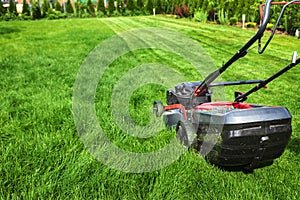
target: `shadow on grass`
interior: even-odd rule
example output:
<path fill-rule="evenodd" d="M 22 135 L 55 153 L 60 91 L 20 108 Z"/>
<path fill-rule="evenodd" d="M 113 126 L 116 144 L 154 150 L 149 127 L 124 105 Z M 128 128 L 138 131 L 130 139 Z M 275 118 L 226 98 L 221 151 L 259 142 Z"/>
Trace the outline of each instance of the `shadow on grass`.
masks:
<path fill-rule="evenodd" d="M 1 27 L 0 31 L 0 35 L 2 35 L 11 33 L 16 32 L 20 32 L 21 30 L 17 28 L 3 27 Z"/>
<path fill-rule="evenodd" d="M 300 154 L 300 138 L 295 138 L 291 139 L 287 147 L 287 149 L 296 154 L 296 155 Z"/>

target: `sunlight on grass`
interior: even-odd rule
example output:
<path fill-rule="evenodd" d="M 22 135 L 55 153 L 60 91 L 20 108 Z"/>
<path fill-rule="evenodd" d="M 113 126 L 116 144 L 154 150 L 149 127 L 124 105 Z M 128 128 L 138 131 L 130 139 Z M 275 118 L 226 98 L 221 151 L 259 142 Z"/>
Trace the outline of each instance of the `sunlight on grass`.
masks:
<path fill-rule="evenodd" d="M 120 32 L 143 27 L 162 27 L 183 33 L 199 43 L 208 52 L 218 68 L 227 60 L 253 35 L 255 31 L 211 24 L 205 24 L 159 16 L 137 17 L 100 19 L 82 19 L 0 22 L 0 66 L 1 76 L 0 89 L 1 93 L 0 100 L 0 199 L 57 199 L 220 199 L 293 199 L 299 196 L 300 179 L 299 175 L 300 107 L 299 87 L 298 83 L 300 71 L 299 65 L 268 85 L 267 89 L 262 90 L 250 96 L 248 102 L 266 105 L 286 106 L 293 116 L 293 135 L 285 153 L 272 166 L 256 170 L 252 175 L 246 175 L 240 172 L 225 172 L 208 163 L 192 149 L 180 157 L 177 161 L 162 169 L 149 173 L 133 174 L 116 171 L 100 163 L 86 150 L 79 137 L 74 122 L 72 107 L 73 86 L 79 69 L 87 55 L 101 42 Z M 202 80 L 192 66 L 174 54 L 158 50 L 142 50 L 120 57 L 107 69 L 98 85 L 95 102 L 99 124 L 109 132 L 108 137 L 116 144 L 130 151 L 147 152 L 161 148 L 175 136 L 174 131 L 163 130 L 157 136 L 146 139 L 138 139 L 127 135 L 114 123 L 111 112 L 111 96 L 114 86 L 127 71 L 145 62 L 157 62 L 170 66 L 185 76 L 190 81 Z M 300 51 L 300 40 L 277 34 L 264 55 L 258 55 L 255 48 L 250 49 L 248 55 L 229 68 L 222 76 L 222 80 L 265 79 L 286 65 L 294 50 Z M 165 87 L 153 84 L 144 86 L 135 91 L 130 100 L 130 114 L 137 124 L 146 125 L 150 119 L 148 113 L 154 100 L 160 99 L 165 101 Z M 235 90 L 247 91 L 250 86 L 226 87 L 227 100 L 233 100 L 233 94 Z"/>

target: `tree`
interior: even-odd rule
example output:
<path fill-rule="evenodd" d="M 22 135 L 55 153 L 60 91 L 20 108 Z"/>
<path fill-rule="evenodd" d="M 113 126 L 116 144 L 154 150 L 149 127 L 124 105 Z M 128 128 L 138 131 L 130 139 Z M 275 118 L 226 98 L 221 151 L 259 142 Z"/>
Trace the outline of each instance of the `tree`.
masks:
<path fill-rule="evenodd" d="M 166 11 L 164 11 L 168 14 L 173 14 L 174 12 L 174 0 L 165 0 L 166 7 Z"/>
<path fill-rule="evenodd" d="M 13 0 L 9 0 L 9 13 L 13 14 L 17 14 L 16 4 L 15 4 Z"/>
<path fill-rule="evenodd" d="M 162 14 L 163 13 L 162 2 L 161 0 L 156 0 L 156 7 L 155 5 L 156 9 L 156 13 L 158 14 Z"/>
<path fill-rule="evenodd" d="M 237 17 L 235 17 L 235 10 L 236 9 L 235 2 L 234 0 L 229 0 L 231 1 L 227 1 L 226 0 L 225 5 L 224 9 L 228 12 L 228 17 L 230 18 L 234 17 L 237 19 Z"/>
<path fill-rule="evenodd" d="M 286 9 L 286 12 L 284 18 L 284 25 L 285 29 L 289 35 L 294 35 L 297 29 L 300 28 L 300 22 L 299 18 L 300 16 L 297 6 L 299 5 L 292 5 Z"/>
<path fill-rule="evenodd" d="M 190 16 L 193 16 L 195 11 L 196 11 L 196 9 L 197 1 L 195 0 L 189 0 L 188 2 L 187 0 L 187 4 L 190 14 Z"/>
<path fill-rule="evenodd" d="M 70 13 L 74 13 L 74 10 L 70 0 L 67 0 L 66 7 L 66 12 L 72 14 Z"/>
<path fill-rule="evenodd" d="M 219 3 L 213 0 L 209 0 L 207 1 L 208 3 L 208 7 L 207 8 L 208 10 L 212 10 L 215 9 L 215 8 L 217 5 Z"/>
<path fill-rule="evenodd" d="M 81 17 L 81 10 L 82 12 L 81 3 L 82 5 L 81 0 L 80 0 L 76 2 L 75 7 L 76 11 L 76 15 L 77 17 Z"/>
<path fill-rule="evenodd" d="M 1 0 L 0 1 L 0 16 L 4 15 L 6 13 L 6 9 L 5 9 Z"/>
<path fill-rule="evenodd" d="M 208 10 L 208 0 L 203 0 L 201 6 L 201 10 L 206 11 Z"/>
<path fill-rule="evenodd" d="M 91 0 L 88 0 L 87 3 L 87 10 L 90 15 L 94 17 L 95 15 L 95 10 L 94 5 Z"/>
<path fill-rule="evenodd" d="M 44 0 L 42 8 L 43 13 L 42 14 L 43 17 L 45 17 L 49 14 L 47 13 L 50 7 L 50 4 L 48 0 Z M 25 1 L 26 3 L 26 0 L 22 0 Z M 24 10 L 24 5 L 23 8 Z"/>
<path fill-rule="evenodd" d="M 236 6 L 235 12 L 235 16 L 239 18 L 237 19 L 241 19 L 241 17 L 243 13 L 244 1 L 238 1 L 237 5 Z"/>
<path fill-rule="evenodd" d="M 98 12 L 101 11 L 105 16 L 106 14 L 106 10 L 104 5 L 104 1 L 102 0 L 98 0 L 97 5 L 97 10 Z"/>
<path fill-rule="evenodd" d="M 250 19 L 250 4 L 249 0 L 244 0 L 243 3 L 244 1 L 242 12 L 242 14 L 245 14 L 247 19 L 247 21 L 252 21 L 248 19 Z M 252 1 L 254 0 L 251 0 L 251 5 L 253 2 Z"/>
<path fill-rule="evenodd" d="M 141 12 L 143 10 L 144 6 L 143 0 L 137 0 L 137 7 Z"/>
<path fill-rule="evenodd" d="M 196 5 L 195 9 L 196 7 L 196 10 L 200 10 L 202 5 L 203 0 L 197 0 Z"/>
<path fill-rule="evenodd" d="M 32 19 L 38 19 L 42 18 L 42 16 L 40 6 L 38 1 L 34 1 L 32 7 Z"/>
<path fill-rule="evenodd" d="M 123 14 L 125 12 L 124 1 L 122 0 L 117 0 L 117 11 L 121 14 Z"/>
<path fill-rule="evenodd" d="M 134 1 L 132 0 L 127 0 L 127 9 L 131 11 L 134 11 L 136 7 Z"/>
<path fill-rule="evenodd" d="M 113 15 L 114 9 L 115 11 L 114 0 L 108 0 L 108 7 L 109 15 Z"/>
<path fill-rule="evenodd" d="M 30 13 L 29 6 L 26 0 L 23 0 L 23 5 L 22 14 L 26 16 L 30 16 Z"/>
<path fill-rule="evenodd" d="M 249 12 L 248 12 L 250 16 L 250 20 L 252 17 L 252 19 L 255 19 L 250 21 L 253 21 L 257 23 L 261 22 L 260 21 L 260 17 L 259 8 L 260 2 L 259 0 L 255 0 L 254 2 L 249 5 Z"/>
<path fill-rule="evenodd" d="M 56 1 L 55 10 L 58 11 L 63 12 L 63 9 L 59 1 Z"/>
<path fill-rule="evenodd" d="M 168 4 L 167 6 L 167 0 L 161 0 L 161 5 L 162 13 L 165 13 L 163 14 L 167 13 L 167 8 Z"/>
<path fill-rule="evenodd" d="M 146 9 L 150 14 L 153 14 L 153 0 L 147 0 Z"/>

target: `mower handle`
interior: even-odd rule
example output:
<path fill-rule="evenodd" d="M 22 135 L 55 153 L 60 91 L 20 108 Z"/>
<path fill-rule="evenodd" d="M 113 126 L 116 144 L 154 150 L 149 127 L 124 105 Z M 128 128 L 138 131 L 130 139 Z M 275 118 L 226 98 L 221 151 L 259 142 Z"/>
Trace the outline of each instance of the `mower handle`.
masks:
<path fill-rule="evenodd" d="M 242 80 L 240 81 L 221 82 L 215 82 L 209 85 L 209 87 L 213 87 L 226 86 L 243 85 L 248 84 L 252 84 L 261 83 L 264 81 L 262 80 Z"/>
<path fill-rule="evenodd" d="M 270 36 L 268 40 L 262 49 L 261 48 L 261 36 L 258 40 L 258 53 L 261 54 L 263 53 L 268 45 L 272 39 L 274 35 L 279 24 L 279 22 L 282 17 L 287 6 L 289 6 L 291 4 L 298 3 L 296 4 L 300 3 L 300 0 L 292 0 L 294 1 L 286 2 L 278 2 L 277 3 L 284 4 L 284 5 L 278 18 L 277 19 L 276 23 Z M 273 2 L 275 3 L 277 2 L 275 2 Z"/>
<path fill-rule="evenodd" d="M 264 15 L 261 26 L 260 27 L 256 34 L 242 47 L 235 55 L 224 64 L 222 66 L 220 69 L 218 69 L 207 76 L 204 80 L 195 90 L 195 91 L 192 96 L 200 96 L 204 94 L 210 84 L 220 75 L 232 64 L 240 58 L 244 57 L 247 53 L 248 49 L 259 39 L 262 37 L 268 23 L 270 16 L 270 8 L 273 0 L 266 0 L 264 11 Z"/>
<path fill-rule="evenodd" d="M 251 94 L 266 86 L 269 83 L 278 77 L 292 68 L 297 65 L 300 64 L 300 58 L 297 59 L 297 52 L 294 52 L 292 60 L 292 62 L 288 65 L 279 71 L 278 72 L 267 79 L 260 83 L 256 86 L 251 89 L 247 92 L 235 98 L 234 102 L 242 102 Z"/>

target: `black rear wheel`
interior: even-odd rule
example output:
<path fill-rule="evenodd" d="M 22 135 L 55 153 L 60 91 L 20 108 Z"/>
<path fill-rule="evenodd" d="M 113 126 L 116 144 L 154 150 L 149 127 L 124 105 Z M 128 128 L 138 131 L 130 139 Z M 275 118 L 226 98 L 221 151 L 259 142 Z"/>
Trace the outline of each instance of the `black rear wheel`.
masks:
<path fill-rule="evenodd" d="M 192 144 L 194 140 L 196 133 L 192 124 L 188 121 L 179 121 L 176 127 L 176 136 L 179 141 L 185 146 L 190 147 Z"/>

